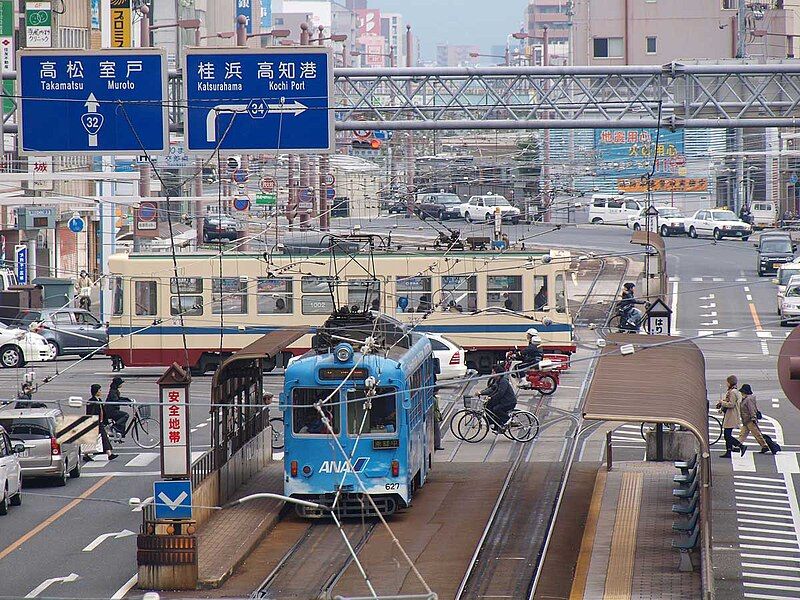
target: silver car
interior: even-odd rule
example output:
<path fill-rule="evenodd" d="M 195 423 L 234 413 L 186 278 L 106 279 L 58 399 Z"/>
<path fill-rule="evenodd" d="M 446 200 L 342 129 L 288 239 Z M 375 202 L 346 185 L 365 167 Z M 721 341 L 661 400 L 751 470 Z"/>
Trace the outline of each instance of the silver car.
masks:
<path fill-rule="evenodd" d="M 69 477 L 76 478 L 80 476 L 81 466 L 80 443 L 58 443 L 58 432 L 66 426 L 61 410 L 48 408 L 16 409 L 0 409 L 0 427 L 4 428 L 11 440 L 12 445 L 24 444 L 25 451 L 17 454 L 20 463 L 22 478 L 53 477 L 57 486 L 65 486 Z"/>

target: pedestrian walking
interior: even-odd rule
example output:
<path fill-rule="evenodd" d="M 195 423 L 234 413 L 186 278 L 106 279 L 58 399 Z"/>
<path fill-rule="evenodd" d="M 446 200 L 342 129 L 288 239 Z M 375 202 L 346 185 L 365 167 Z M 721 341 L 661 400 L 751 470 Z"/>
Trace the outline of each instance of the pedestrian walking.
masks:
<path fill-rule="evenodd" d="M 434 433 L 434 450 L 444 450 L 444 447 L 442 446 L 441 423 L 444 420 L 438 404 L 438 395 L 434 395 L 434 417 L 433 421 Z"/>
<path fill-rule="evenodd" d="M 119 456 L 113 453 L 112 446 L 105 427 L 105 416 L 104 405 L 101 394 L 101 386 L 98 384 L 93 384 L 90 389 L 90 397 L 86 405 L 86 415 L 98 416 L 99 436 L 100 434 L 102 452 L 108 455 L 108 460 L 113 460 Z M 89 462 L 93 461 L 93 456 L 97 452 L 87 452 L 83 454 L 84 461 Z"/>
<path fill-rule="evenodd" d="M 727 390 L 724 396 L 717 404 L 717 408 L 723 412 L 723 431 L 726 448 L 726 452 L 719 456 L 723 458 L 731 458 L 731 452 L 734 448 L 740 451 L 741 455 L 745 454 L 747 447 L 738 440 L 732 434 L 734 428 L 739 429 L 741 422 L 741 394 L 737 388 L 738 383 L 738 379 L 734 374 L 726 378 Z"/>
<path fill-rule="evenodd" d="M 758 417 L 761 413 L 758 409 L 756 397 L 749 384 L 743 384 L 739 390 L 742 396 L 740 407 L 741 427 L 738 437 L 738 442 L 742 443 L 751 432 L 754 437 L 761 447 L 761 453 L 765 453 L 770 451 L 768 444 L 766 442 L 758 425 Z"/>

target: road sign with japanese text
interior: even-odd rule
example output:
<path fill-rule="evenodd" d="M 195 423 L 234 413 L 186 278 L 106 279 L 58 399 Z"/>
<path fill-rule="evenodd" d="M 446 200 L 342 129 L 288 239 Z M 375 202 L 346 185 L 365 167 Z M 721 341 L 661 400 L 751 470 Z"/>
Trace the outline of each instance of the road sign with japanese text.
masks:
<path fill-rule="evenodd" d="M 250 49 L 242 48 L 189 48 L 186 52 L 184 70 L 185 97 L 186 101 L 185 135 L 188 151 L 210 153 L 216 150 L 260 152 L 279 151 L 308 152 L 332 152 L 335 146 L 333 104 L 330 97 L 333 89 L 332 53 L 328 47 Z"/>
<path fill-rule="evenodd" d="M 19 130 L 20 153 L 28 155 L 141 153 L 145 150 L 158 154 L 168 152 L 168 118 L 167 114 L 166 53 L 159 49 L 116 50 L 107 49 L 99 51 L 49 50 L 22 51 L 18 52 L 18 69 L 20 84 L 19 116 L 21 124 Z"/>
<path fill-rule="evenodd" d="M 184 477 L 189 475 L 190 471 L 189 437 L 187 397 L 188 388 L 183 386 L 177 387 L 161 387 L 161 417 L 160 421 L 162 446 L 162 477 Z"/>

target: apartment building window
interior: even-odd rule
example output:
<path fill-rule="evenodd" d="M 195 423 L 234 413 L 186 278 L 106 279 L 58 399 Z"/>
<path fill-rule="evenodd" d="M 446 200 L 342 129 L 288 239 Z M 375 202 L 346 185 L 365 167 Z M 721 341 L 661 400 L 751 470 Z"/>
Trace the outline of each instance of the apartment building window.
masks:
<path fill-rule="evenodd" d="M 646 36 L 646 54 L 656 54 L 657 50 L 657 40 L 656 36 Z"/>
<path fill-rule="evenodd" d="M 593 38 L 593 54 L 594 58 L 623 58 L 623 38 Z"/>

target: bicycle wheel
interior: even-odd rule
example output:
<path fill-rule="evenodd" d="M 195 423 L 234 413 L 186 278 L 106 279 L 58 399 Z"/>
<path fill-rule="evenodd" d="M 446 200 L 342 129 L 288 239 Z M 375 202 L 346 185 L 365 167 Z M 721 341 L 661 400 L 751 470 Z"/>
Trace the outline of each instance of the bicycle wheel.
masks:
<path fill-rule="evenodd" d="M 535 414 L 527 411 L 512 411 L 508 424 L 504 430 L 504 434 L 511 439 L 521 442 L 528 442 L 533 440 L 538 435 L 540 423 Z"/>
<path fill-rule="evenodd" d="M 135 444 L 144 449 L 152 449 L 159 445 L 159 424 L 157 420 L 150 417 L 138 419 L 134 424 L 131 430 L 133 440 Z"/>
<path fill-rule="evenodd" d="M 713 415 L 709 415 L 708 423 L 709 427 L 708 435 L 709 439 L 709 445 L 713 445 L 720 441 L 722 437 L 723 433 L 722 423 L 721 423 L 720 419 Z"/>
<path fill-rule="evenodd" d="M 457 429 L 457 423 L 460 418 L 462 414 L 470 412 L 469 409 L 462 408 L 451 415 L 449 424 L 449 428 L 454 437 L 460 439 Z"/>
<path fill-rule="evenodd" d="M 282 450 L 284 447 L 284 423 L 282 418 L 276 417 L 275 418 L 271 418 L 269 422 L 272 429 L 272 450 Z"/>
<path fill-rule="evenodd" d="M 482 414 L 474 411 L 466 410 L 461 415 L 456 426 L 457 431 L 456 436 L 460 439 L 467 442 L 480 442 L 487 436 L 489 428 Z"/>

